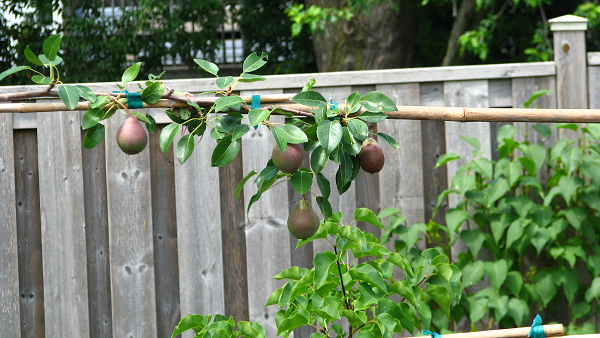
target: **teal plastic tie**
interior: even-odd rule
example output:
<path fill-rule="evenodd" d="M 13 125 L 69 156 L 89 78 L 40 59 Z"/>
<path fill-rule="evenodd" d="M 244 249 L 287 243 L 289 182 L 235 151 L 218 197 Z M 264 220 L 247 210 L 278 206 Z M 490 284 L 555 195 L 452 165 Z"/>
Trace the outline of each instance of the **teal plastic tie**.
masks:
<path fill-rule="evenodd" d="M 435 332 L 431 332 L 427 330 L 423 330 L 424 334 L 429 335 L 431 335 L 432 338 L 441 338 L 441 335 L 440 334 Z"/>
<path fill-rule="evenodd" d="M 117 94 L 121 93 L 125 94 L 125 98 L 127 99 L 128 108 L 131 109 L 138 109 L 143 108 L 143 103 L 141 99 L 141 93 L 129 93 L 128 90 L 123 90 L 121 91 L 114 91 L 112 92 Z"/>
<path fill-rule="evenodd" d="M 537 314 L 533 321 L 528 337 L 535 338 L 545 338 L 545 330 L 543 326 L 540 324 L 542 324 L 542 320 L 541 315 Z"/>
<path fill-rule="evenodd" d="M 261 96 L 259 95 L 252 95 L 252 99 L 251 106 L 252 109 L 260 109 L 261 107 Z"/>
<path fill-rule="evenodd" d="M 332 99 L 330 99 L 330 104 L 332 109 L 338 109 L 339 104 L 337 103 L 333 103 Z"/>

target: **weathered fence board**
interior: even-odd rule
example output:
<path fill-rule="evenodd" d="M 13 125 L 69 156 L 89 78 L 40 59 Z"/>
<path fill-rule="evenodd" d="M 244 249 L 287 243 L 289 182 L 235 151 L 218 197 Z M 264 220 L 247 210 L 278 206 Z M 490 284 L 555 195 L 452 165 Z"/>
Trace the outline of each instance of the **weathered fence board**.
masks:
<path fill-rule="evenodd" d="M 15 175 L 15 198 L 17 217 L 16 221 L 17 229 L 19 276 L 21 337 L 45 337 L 44 304 L 43 276 L 40 203 L 37 130 L 21 130 L 14 133 Z"/>
<path fill-rule="evenodd" d="M 4 201 L 0 205 L 0 240 L 0 280 L 0 330 L 9 337 L 20 337 L 19 302 L 19 281 L 17 239 L 17 228 L 15 204 L 15 172 L 12 118 L 12 114 L 2 114 L 0 118 L 0 201 Z"/>
<path fill-rule="evenodd" d="M 62 112 L 56 113 L 38 113 L 38 146 L 39 178 L 44 184 L 40 186 L 41 223 L 43 262 L 45 326 L 47 337 L 81 337 L 89 336 L 88 290 L 86 260 L 85 220 L 83 198 L 83 182 L 81 152 L 81 130 L 78 112 Z"/>
<path fill-rule="evenodd" d="M 118 128 L 125 119 L 124 114 L 117 114 L 106 122 L 106 173 L 110 248 L 113 333 L 114 337 L 153 337 L 157 335 L 156 320 L 156 313 L 153 238 L 152 239 L 151 181 L 149 151 L 146 150 L 135 156 L 125 155 L 118 147 L 114 139 Z"/>
<path fill-rule="evenodd" d="M 197 146 L 185 165 L 175 164 L 175 180 L 177 227 L 177 239 L 178 249 L 181 316 L 193 313 L 206 315 L 210 314 L 225 313 L 225 308 L 223 274 L 223 249 L 221 232 L 220 191 L 215 188 L 219 183 L 219 169 L 210 167 L 210 159 L 212 150 L 216 144 L 213 138 L 205 137 Z M 173 142 L 175 146 L 180 138 L 178 135 Z M 158 156 L 164 156 L 161 152 Z"/>
<path fill-rule="evenodd" d="M 82 156 L 86 234 L 86 248 L 88 283 L 88 295 L 90 322 L 90 337 L 112 337 L 112 325 L 110 276 L 110 256 L 109 243 L 107 193 L 106 173 L 105 142 L 101 142 L 98 146 L 92 149 L 83 149 Z"/>

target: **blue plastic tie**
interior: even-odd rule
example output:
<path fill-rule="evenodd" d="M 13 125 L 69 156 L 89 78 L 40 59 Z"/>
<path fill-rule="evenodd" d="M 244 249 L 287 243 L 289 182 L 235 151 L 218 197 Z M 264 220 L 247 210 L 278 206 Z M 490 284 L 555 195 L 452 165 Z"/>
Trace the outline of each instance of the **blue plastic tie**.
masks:
<path fill-rule="evenodd" d="M 252 109 L 260 109 L 261 107 L 261 96 L 259 95 L 252 95 L 252 99 L 251 106 Z"/>
<path fill-rule="evenodd" d="M 435 332 L 431 332 L 427 330 L 424 330 L 423 333 L 427 335 L 431 335 L 432 338 L 441 338 L 441 335 L 440 334 Z"/>
<path fill-rule="evenodd" d="M 528 337 L 535 338 L 545 338 L 545 332 L 544 327 L 540 324 L 542 324 L 542 320 L 541 315 L 537 314 L 533 321 Z"/>
<path fill-rule="evenodd" d="M 128 90 L 124 90 L 120 91 L 113 91 L 113 93 L 124 93 L 127 100 L 128 108 L 131 109 L 136 109 L 143 108 L 143 103 L 141 99 L 141 93 L 129 93 Z"/>
<path fill-rule="evenodd" d="M 340 104 L 336 103 L 333 103 L 332 99 L 330 99 L 330 104 L 332 109 L 338 109 L 338 105 Z"/>

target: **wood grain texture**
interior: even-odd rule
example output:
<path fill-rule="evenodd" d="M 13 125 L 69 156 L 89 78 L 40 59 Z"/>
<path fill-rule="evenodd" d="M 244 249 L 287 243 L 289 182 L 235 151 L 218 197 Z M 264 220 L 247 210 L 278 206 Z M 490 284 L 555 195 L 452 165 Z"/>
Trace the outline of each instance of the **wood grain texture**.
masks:
<path fill-rule="evenodd" d="M 588 86 L 589 108 L 594 109 L 600 109 L 600 95 L 596 94 L 600 91 L 600 66 L 589 66 L 587 70 L 588 70 L 588 82 L 589 80 Z"/>
<path fill-rule="evenodd" d="M 434 169 L 436 162 L 440 156 L 446 153 L 445 124 L 443 121 L 420 121 L 421 133 L 422 161 L 423 206 L 424 210 L 424 221 L 427 222 L 432 218 L 434 209 L 437 204 L 437 198 L 448 186 L 447 166 Z M 422 106 L 444 106 L 444 84 L 440 82 L 420 84 L 419 101 Z M 447 198 L 440 207 L 436 215 L 433 220 L 441 224 L 445 221 L 445 215 L 448 209 Z"/>
<path fill-rule="evenodd" d="M 17 240 L 17 229 L 15 187 L 15 165 L 12 120 L 12 114 L 0 114 L 0 201 L 4 201 L 0 205 L 0 248 L 0 289 L 0 329 L 3 335 L 14 337 L 20 337 L 19 294 L 19 274 Z"/>
<path fill-rule="evenodd" d="M 424 222 L 423 189 L 422 151 L 421 136 L 421 121 L 386 120 L 378 124 L 378 131 L 385 133 L 395 138 L 400 145 L 400 150 L 388 146 L 385 142 L 379 141 L 386 154 L 386 164 L 380 174 L 381 208 L 395 207 L 402 211 L 407 220 L 407 225 Z M 388 85 L 379 85 L 375 88 L 387 95 L 399 105 L 419 105 L 420 85 L 416 83 L 412 84 Z"/>
<path fill-rule="evenodd" d="M 41 222 L 44 284 L 44 303 L 46 326 L 46 337 L 85 337 L 89 335 L 89 318 L 84 205 L 81 145 L 81 133 L 78 113 L 73 111 L 53 114 L 49 113 L 38 114 L 38 153 L 40 189 Z"/>
<path fill-rule="evenodd" d="M 488 80 L 489 102 L 489 107 L 512 107 L 512 96 L 511 79 L 495 79 L 493 80 Z"/>
<path fill-rule="evenodd" d="M 114 336 L 132 338 L 153 337 L 157 335 L 156 318 L 155 283 L 154 259 L 152 229 L 151 180 L 149 150 L 147 149 L 136 155 L 126 155 L 118 147 L 114 140 L 118 128 L 125 119 L 125 114 L 116 114 L 106 122 L 106 174 L 108 193 L 108 209 L 111 275 L 111 289 Z"/>
<path fill-rule="evenodd" d="M 20 307 L 21 337 L 45 337 L 43 276 L 41 272 L 43 268 L 42 258 L 41 225 L 39 190 L 38 149 L 37 134 L 36 130 L 20 130 L 14 132 L 15 180 L 15 192 L 16 204 L 19 277 Z"/>
<path fill-rule="evenodd" d="M 557 101 L 558 108 L 588 108 L 587 91 L 587 80 L 585 35 L 585 31 L 556 31 L 554 34 L 554 44 L 556 69 L 557 89 L 558 94 Z"/>
<path fill-rule="evenodd" d="M 243 178 L 243 145 L 238 155 L 232 162 L 225 166 L 219 168 L 219 183 L 220 195 L 221 231 L 223 247 L 222 251 L 223 259 L 223 277 L 225 308 L 224 315 L 233 316 L 238 320 L 249 320 L 248 283 L 247 267 L 245 225 L 246 220 L 244 199 L 241 195 L 239 200 L 235 200 L 235 189 L 237 185 Z"/>
<path fill-rule="evenodd" d="M 175 162 L 175 179 L 178 257 L 179 261 L 179 281 L 181 316 L 192 314 L 208 314 L 225 313 L 223 273 L 223 265 L 220 202 L 219 179 L 219 169 L 210 166 L 210 161 L 212 150 L 216 145 L 215 140 L 206 136 L 195 147 L 194 151 L 184 165 Z M 175 146 L 180 138 L 179 134 L 173 142 Z M 190 333 L 186 337 L 194 336 Z"/>
<path fill-rule="evenodd" d="M 149 135 L 149 142 L 152 194 L 152 215 L 156 297 L 157 321 L 157 331 L 158 337 L 169 337 L 180 320 L 179 273 L 177 242 L 176 202 L 174 168 L 173 147 L 169 148 L 166 156 L 162 154 L 159 144 L 159 137 L 164 125 L 158 126 L 155 133 Z"/>
<path fill-rule="evenodd" d="M 287 227 L 288 209 L 288 193 L 286 184 L 278 184 L 263 194 L 258 202 L 254 203 L 248 213 L 245 232 L 248 273 L 248 290 L 249 316 L 250 320 L 259 322 L 264 328 L 267 336 L 275 337 L 277 333 L 274 317 L 279 309 L 274 306 L 264 307 L 266 301 L 271 293 L 283 285 L 287 281 L 281 280 L 275 280 L 271 277 L 290 267 L 290 234 Z M 270 130 L 265 126 L 260 125 L 255 131 L 253 127 L 242 139 L 244 151 L 242 155 L 244 174 L 252 170 L 260 172 L 270 159 L 275 142 Z M 248 201 L 258 191 L 252 179 L 244 186 L 244 201 Z M 241 92 L 241 95 L 260 94 L 277 94 L 282 92 L 278 91 L 263 91 Z M 271 116 L 270 121 L 277 125 L 285 122 L 282 116 Z"/>
<path fill-rule="evenodd" d="M 88 295 L 90 318 L 90 337 L 112 337 L 111 289 L 108 217 L 106 171 L 105 146 L 106 140 L 92 149 L 82 149 L 84 196 L 86 231 L 87 268 L 88 276 Z M 82 137 L 86 134 L 84 130 Z"/>

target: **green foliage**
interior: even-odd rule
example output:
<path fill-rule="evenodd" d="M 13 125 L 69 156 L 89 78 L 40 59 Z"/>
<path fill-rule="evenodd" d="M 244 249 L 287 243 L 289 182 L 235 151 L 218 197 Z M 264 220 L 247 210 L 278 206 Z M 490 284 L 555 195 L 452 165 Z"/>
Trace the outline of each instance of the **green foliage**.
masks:
<path fill-rule="evenodd" d="M 478 151 L 479 141 L 465 136 L 464 140 L 476 149 L 473 159 L 465 159 L 455 154 L 447 154 L 439 158 L 436 168 L 450 161 L 461 161 L 465 164 L 458 169 L 451 182 L 451 188 L 439 196 L 436 212 L 448 195 L 456 195 L 458 203 L 446 213 L 446 224 L 439 224 L 432 220 L 427 224 L 417 224 L 408 228 L 399 221 L 390 224 L 389 232 L 383 235 L 386 239 L 395 234 L 399 237 L 395 242 L 397 251 L 411 261 L 422 254 L 414 247 L 420 233 L 424 234 L 430 244 L 449 255 L 452 247 L 459 240 L 463 241 L 468 250 L 458 255 L 456 265 L 462 272 L 463 292 L 459 302 L 451 308 L 452 320 L 457 323 L 465 316 L 473 325 L 489 313 L 489 321 L 484 322 L 483 327 L 494 324 L 503 327 L 524 326 L 532 311 L 545 311 L 550 316 L 559 307 L 568 313 L 569 327 L 576 333 L 594 314 L 594 304 L 600 297 L 600 246 L 597 240 L 600 229 L 600 127 L 594 123 L 580 127 L 575 124 L 557 124 L 552 128 L 572 130 L 577 137 L 574 141 L 564 138 L 548 149 L 527 141 L 529 133 L 537 133 L 544 137 L 550 136 L 551 130 L 547 125 L 535 125 L 523 130 L 506 124 L 497 131 L 499 160 L 488 160 Z M 448 324 L 440 321 L 435 324 L 437 331 L 444 331 Z M 546 92 L 541 91 L 535 93 L 527 104 Z M 483 281 L 485 275 L 490 284 Z"/>

